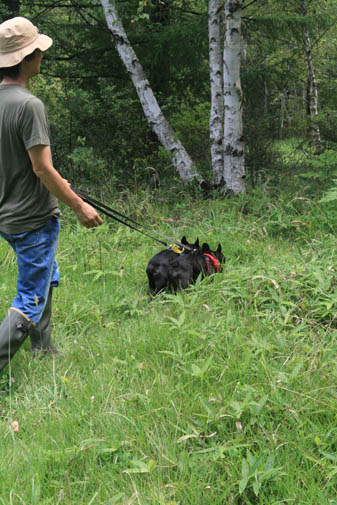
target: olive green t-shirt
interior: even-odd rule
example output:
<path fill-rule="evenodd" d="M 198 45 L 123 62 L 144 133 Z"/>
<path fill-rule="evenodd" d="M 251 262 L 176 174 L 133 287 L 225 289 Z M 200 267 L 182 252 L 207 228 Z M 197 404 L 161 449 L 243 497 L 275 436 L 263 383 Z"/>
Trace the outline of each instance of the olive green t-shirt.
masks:
<path fill-rule="evenodd" d="M 0 231 L 9 234 L 15 234 L 33 230 L 43 226 L 52 216 L 60 214 L 57 200 L 45 187 L 34 173 L 27 150 L 36 145 L 50 145 L 49 127 L 46 113 L 43 103 L 25 88 L 18 85 L 0 85 Z"/>

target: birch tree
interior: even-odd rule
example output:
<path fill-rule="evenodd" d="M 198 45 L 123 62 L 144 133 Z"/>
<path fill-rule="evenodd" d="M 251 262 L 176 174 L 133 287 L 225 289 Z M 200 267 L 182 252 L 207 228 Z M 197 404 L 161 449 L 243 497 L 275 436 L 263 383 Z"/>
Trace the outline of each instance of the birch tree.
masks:
<path fill-rule="evenodd" d="M 317 124 L 318 108 L 318 90 L 312 54 L 312 50 L 313 48 L 308 27 L 305 27 L 303 33 L 304 48 L 305 54 L 307 73 L 306 100 L 307 117 L 309 118 L 309 127 L 316 153 L 322 152 L 322 145 L 319 125 Z M 305 1 L 301 1 L 300 6 L 301 14 L 306 17 L 308 13 L 308 7 Z"/>
<path fill-rule="evenodd" d="M 293 39 L 296 45 L 296 50 L 299 46 L 303 48 L 305 71 L 306 75 L 302 78 L 305 83 L 304 101 L 306 110 L 308 130 L 310 134 L 316 153 L 322 152 L 322 144 L 320 128 L 318 122 L 318 87 L 315 67 L 319 66 L 318 59 L 314 60 L 314 49 L 318 54 L 320 50 L 320 43 L 330 30 L 336 27 L 336 4 L 335 0 L 321 0 L 321 3 L 314 0 L 286 0 L 285 7 L 289 20 L 290 35 Z M 275 3 L 274 9 L 279 11 L 279 3 Z"/>
<path fill-rule="evenodd" d="M 243 97 L 240 78 L 241 58 L 241 20 L 243 0 L 225 0 L 225 28 L 223 60 L 223 79 L 224 109 L 224 136 L 223 140 L 224 150 L 224 164 L 223 177 L 228 189 L 232 190 L 234 194 L 245 192 L 245 176 L 243 126 L 242 117 Z"/>
<path fill-rule="evenodd" d="M 312 46 L 310 36 L 308 30 L 304 30 L 304 41 L 307 70 L 307 88 L 306 93 L 307 115 L 309 119 L 309 124 L 316 153 L 321 153 L 322 147 L 321 138 L 319 126 L 316 121 L 318 114 L 318 92 L 316 76 L 312 56 Z"/>
<path fill-rule="evenodd" d="M 115 0 L 100 0 L 104 13 L 108 28 L 112 36 L 112 40 L 121 59 L 134 84 L 145 115 L 150 126 L 157 136 L 159 140 L 164 147 L 170 154 L 172 162 L 177 170 L 180 177 L 185 183 L 200 178 L 192 160 L 181 143 L 177 138 L 172 128 L 164 116 L 150 86 L 150 84 L 138 59 L 129 41 L 119 16 Z"/>
<path fill-rule="evenodd" d="M 231 190 L 234 194 L 245 192 L 245 175 L 242 112 L 243 98 L 240 81 L 241 55 L 241 22 L 242 0 L 209 0 L 208 14 L 209 18 L 209 55 L 211 94 L 210 129 L 210 138 L 213 178 L 216 185 L 225 184 L 227 189 Z"/>
<path fill-rule="evenodd" d="M 211 95 L 211 105 L 209 126 L 210 128 L 210 141 L 213 179 L 215 184 L 219 185 L 223 178 L 224 163 L 223 140 L 223 113 L 224 109 L 223 90 L 222 48 L 223 38 L 223 0 L 209 0 L 208 11 L 209 54 L 210 77 Z"/>
<path fill-rule="evenodd" d="M 319 154 L 322 150 L 322 143 L 320 129 L 318 122 L 318 87 L 313 56 L 314 47 L 317 50 L 323 36 L 336 26 L 336 2 L 328 0 L 321 1 L 319 4 L 313 0 L 298 0 L 296 11 L 302 16 L 305 21 L 302 34 L 305 57 L 307 79 L 306 77 L 306 114 L 307 114 L 309 130 L 316 153 Z M 313 18 L 318 12 L 321 16 L 320 20 L 314 21 Z"/>

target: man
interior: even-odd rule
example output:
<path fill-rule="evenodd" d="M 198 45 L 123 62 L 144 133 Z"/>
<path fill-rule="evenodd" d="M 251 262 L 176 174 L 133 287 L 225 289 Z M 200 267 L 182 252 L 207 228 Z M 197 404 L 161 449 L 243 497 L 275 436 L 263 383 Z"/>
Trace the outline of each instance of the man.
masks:
<path fill-rule="evenodd" d="M 26 18 L 18 17 L 6 21 L 0 25 L 0 107 L 0 234 L 13 248 L 17 257 L 18 271 L 17 294 L 5 318 L 0 325 L 0 372 L 30 334 L 32 351 L 57 352 L 50 340 L 50 326 L 52 289 L 59 284 L 59 274 L 55 257 L 59 232 L 59 216 L 58 199 L 70 207 L 84 226 L 89 228 L 101 225 L 102 221 L 96 210 L 82 200 L 70 187 L 67 181 L 61 177 L 52 164 L 48 123 L 43 103 L 27 90 L 28 80 L 39 73 L 42 55 L 52 44 L 52 39 L 39 33 L 36 27 Z"/>

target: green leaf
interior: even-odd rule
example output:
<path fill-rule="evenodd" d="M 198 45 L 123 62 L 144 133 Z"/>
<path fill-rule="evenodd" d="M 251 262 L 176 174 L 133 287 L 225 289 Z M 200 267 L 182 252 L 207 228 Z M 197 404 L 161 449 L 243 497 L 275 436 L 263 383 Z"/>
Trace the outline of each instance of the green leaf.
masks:
<path fill-rule="evenodd" d="M 242 476 L 248 480 L 249 474 L 249 466 L 246 459 L 243 459 L 242 464 Z"/>
<path fill-rule="evenodd" d="M 123 493 L 118 493 L 109 499 L 109 501 L 104 504 L 106 505 L 118 505 L 125 496 Z"/>
<path fill-rule="evenodd" d="M 192 363 L 191 369 L 192 367 L 192 376 L 201 377 L 203 376 L 203 374 L 201 370 L 197 365 L 193 364 Z"/>
<path fill-rule="evenodd" d="M 239 483 L 239 490 L 240 494 L 244 494 L 243 493 L 245 490 L 248 482 L 248 478 L 246 478 L 242 479 Z"/>
<path fill-rule="evenodd" d="M 324 451 L 321 451 L 321 455 L 322 454 L 328 459 L 332 461 L 337 462 L 337 455 L 335 455 L 328 453 Z"/>
<path fill-rule="evenodd" d="M 259 481 L 255 481 L 253 485 L 253 490 L 256 496 L 258 496 L 260 488 L 261 488 L 261 483 Z"/>
<path fill-rule="evenodd" d="M 150 473 L 155 469 L 156 465 L 155 461 L 151 460 L 147 463 L 143 461 L 139 460 L 133 460 L 132 462 L 133 466 L 130 468 L 123 471 L 123 473 L 134 474 Z"/>

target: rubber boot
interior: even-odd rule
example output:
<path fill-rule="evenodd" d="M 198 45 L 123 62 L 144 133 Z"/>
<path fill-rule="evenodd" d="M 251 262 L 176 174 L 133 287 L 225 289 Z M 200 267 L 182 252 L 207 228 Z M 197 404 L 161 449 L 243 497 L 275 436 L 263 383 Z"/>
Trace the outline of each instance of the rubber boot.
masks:
<path fill-rule="evenodd" d="M 51 324 L 52 302 L 52 292 L 53 288 L 50 288 L 46 305 L 43 313 L 39 322 L 36 326 L 31 326 L 29 333 L 30 338 L 31 342 L 31 350 L 35 356 L 41 356 L 48 353 L 57 355 L 58 351 L 51 341 Z"/>
<path fill-rule="evenodd" d="M 2 322 L 0 326 L 0 371 L 6 366 L 23 343 L 27 337 L 31 323 L 22 313 L 12 308 L 11 308 Z"/>

